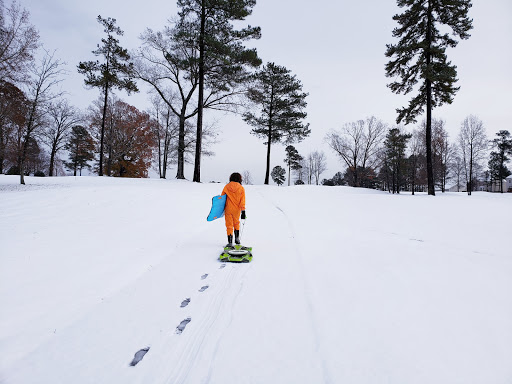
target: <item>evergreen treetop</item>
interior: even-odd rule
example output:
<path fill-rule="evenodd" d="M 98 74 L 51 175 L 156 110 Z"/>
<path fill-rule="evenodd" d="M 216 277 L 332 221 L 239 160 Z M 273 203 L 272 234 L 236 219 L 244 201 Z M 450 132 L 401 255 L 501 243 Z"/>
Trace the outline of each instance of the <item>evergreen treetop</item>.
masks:
<path fill-rule="evenodd" d="M 399 94 L 408 94 L 413 91 L 416 85 L 420 83 L 418 95 L 410 100 L 408 107 L 398 109 L 397 124 L 403 120 L 407 123 L 416 122 L 417 116 L 421 114 L 429 98 L 432 103 L 432 108 L 452 102 L 454 96 L 459 89 L 455 84 L 457 80 L 456 66 L 447 59 L 446 48 L 457 47 L 458 41 L 452 37 L 456 36 L 462 39 L 467 39 L 471 36 L 467 33 L 472 29 L 472 20 L 468 16 L 468 12 L 472 5 L 470 0 L 397 0 L 397 6 L 407 9 L 401 14 L 397 14 L 393 18 L 400 25 L 393 30 L 393 37 L 399 38 L 398 44 L 387 44 L 386 56 L 393 59 L 386 64 L 386 76 L 399 79 L 388 85 L 393 92 Z M 440 26 L 448 26 L 453 33 L 441 32 Z M 429 81 L 432 85 L 430 94 L 427 86 Z"/>

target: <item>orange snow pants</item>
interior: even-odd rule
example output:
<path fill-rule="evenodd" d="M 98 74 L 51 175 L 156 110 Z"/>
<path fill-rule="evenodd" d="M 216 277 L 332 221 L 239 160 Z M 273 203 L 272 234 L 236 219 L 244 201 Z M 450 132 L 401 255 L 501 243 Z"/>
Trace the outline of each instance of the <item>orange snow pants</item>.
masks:
<path fill-rule="evenodd" d="M 240 217 L 241 211 L 239 210 L 230 210 L 226 209 L 225 212 L 225 222 L 227 233 L 228 236 L 233 234 L 233 229 L 239 230 L 240 228 Z"/>
<path fill-rule="evenodd" d="M 245 191 L 241 184 L 236 182 L 232 181 L 225 186 L 222 192 L 222 195 L 227 194 L 227 199 L 224 212 L 225 216 L 225 221 L 227 233 L 228 236 L 233 234 L 233 228 L 238 231 L 240 228 L 240 215 L 242 210 L 245 210 Z"/>

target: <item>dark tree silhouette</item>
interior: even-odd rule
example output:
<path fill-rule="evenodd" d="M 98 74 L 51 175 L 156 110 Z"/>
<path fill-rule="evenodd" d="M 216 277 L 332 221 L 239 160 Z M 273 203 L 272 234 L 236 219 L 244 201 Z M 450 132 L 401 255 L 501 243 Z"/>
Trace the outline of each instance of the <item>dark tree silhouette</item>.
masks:
<path fill-rule="evenodd" d="M 253 127 L 251 133 L 266 140 L 267 150 L 267 158 L 265 178 L 265 184 L 269 184 L 271 144 L 280 142 L 291 143 L 300 141 L 310 134 L 309 125 L 302 122 L 307 116 L 305 109 L 307 104 L 305 100 L 308 94 L 302 92 L 302 84 L 296 77 L 291 75 L 289 70 L 273 63 L 269 63 L 254 75 L 254 82 L 248 93 L 249 99 L 260 108 L 258 115 L 248 112 L 244 114 L 244 120 Z"/>
<path fill-rule="evenodd" d="M 124 32 L 116 25 L 116 19 L 110 18 L 105 19 L 98 15 L 97 20 L 104 27 L 104 31 L 108 36 L 102 40 L 102 46 L 98 45 L 98 49 L 91 52 L 95 55 L 103 57 L 104 61 L 101 64 L 98 60 L 94 61 L 80 62 L 78 66 L 78 72 L 86 76 L 85 83 L 87 86 L 101 89 L 104 100 L 102 121 L 101 128 L 99 160 L 99 176 L 103 176 L 103 158 L 105 127 L 105 120 L 109 93 L 113 87 L 121 90 L 125 90 L 129 93 L 139 91 L 132 79 L 133 73 L 133 64 L 129 62 L 130 58 L 128 51 L 119 45 L 119 40 L 114 37 L 115 35 L 122 36 Z"/>
<path fill-rule="evenodd" d="M 203 112 L 204 108 L 226 109 L 233 104 L 231 96 L 238 94 L 237 87 L 247 81 L 248 75 L 246 67 L 258 67 L 262 62 L 257 56 L 255 49 L 246 49 L 241 42 L 260 37 L 260 28 L 248 26 L 237 31 L 232 23 L 243 20 L 252 13 L 252 8 L 257 0 L 178 0 L 180 23 L 192 43 L 198 48 L 198 94 L 196 148 L 193 181 L 200 182 L 200 169 L 202 149 L 203 123 Z M 209 89 L 209 95 L 205 95 L 205 89 Z"/>
<path fill-rule="evenodd" d="M 399 94 L 408 94 L 415 89 L 416 84 L 421 83 L 417 96 L 411 99 L 408 106 L 398 110 L 397 124 L 403 121 L 407 124 L 416 121 L 417 116 L 426 108 L 426 145 L 428 184 L 428 195 L 435 195 L 431 141 L 431 129 L 432 109 L 446 103 L 450 104 L 459 88 L 455 86 L 457 79 L 456 66 L 447 60 L 446 49 L 455 47 L 458 43 L 452 36 L 457 36 L 461 39 L 470 38 L 468 32 L 472 27 L 472 20 L 468 18 L 468 11 L 472 5 L 470 0 L 397 0 L 398 7 L 406 8 L 402 14 L 396 14 L 393 18 L 400 25 L 393 30 L 393 36 L 400 39 L 398 43 L 387 45 L 386 56 L 393 59 L 386 64 L 386 76 L 393 78 L 399 78 L 388 85 L 393 92 Z M 445 32 L 446 27 L 451 28 L 452 34 Z"/>

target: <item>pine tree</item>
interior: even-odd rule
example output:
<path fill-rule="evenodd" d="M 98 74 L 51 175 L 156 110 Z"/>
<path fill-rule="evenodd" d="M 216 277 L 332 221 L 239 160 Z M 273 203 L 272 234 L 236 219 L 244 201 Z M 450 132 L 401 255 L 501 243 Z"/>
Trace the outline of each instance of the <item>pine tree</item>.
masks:
<path fill-rule="evenodd" d="M 335 186 L 345 185 L 344 177 L 342 172 L 338 172 L 333 176 L 332 181 Z"/>
<path fill-rule="evenodd" d="M 65 162 L 65 165 L 70 171 L 71 169 L 76 177 L 78 169 L 80 173 L 84 167 L 89 167 L 88 162 L 94 160 L 94 151 L 95 147 L 93 139 L 85 127 L 78 125 L 72 128 L 71 133 L 65 147 L 69 154 L 69 161 Z"/>
<path fill-rule="evenodd" d="M 271 144 L 281 142 L 290 143 L 300 141 L 310 134 L 309 124 L 303 124 L 302 120 L 306 118 L 307 114 L 305 110 L 307 104 L 305 100 L 308 94 L 302 92 L 302 84 L 296 77 L 291 75 L 289 70 L 273 63 L 269 63 L 254 75 L 254 83 L 248 93 L 248 98 L 260 108 L 259 116 L 251 112 L 244 113 L 244 120 L 254 127 L 251 133 L 266 140 L 267 150 L 267 159 L 265 179 L 265 184 L 269 184 Z"/>
<path fill-rule="evenodd" d="M 490 159 L 488 164 L 491 176 L 491 178 L 498 181 L 500 186 L 500 192 L 503 193 L 503 180 L 512 174 L 512 173 L 505 164 L 510 160 L 509 156 L 512 156 L 512 138 L 510 132 L 506 130 L 501 130 L 495 135 L 499 136 L 492 141 L 492 145 L 495 150 L 491 152 Z"/>
<path fill-rule="evenodd" d="M 129 93 L 134 92 L 138 92 L 138 88 L 132 79 L 133 71 L 133 64 L 129 62 L 130 58 L 128 51 L 119 45 L 119 40 L 114 37 L 114 35 L 122 36 L 124 33 L 116 24 L 116 19 L 110 18 L 105 19 L 98 15 L 97 20 L 104 27 L 104 31 L 107 35 L 107 38 L 102 39 L 102 46 L 98 45 L 98 49 L 92 51 L 93 55 L 104 57 L 104 62 L 94 61 L 80 62 L 78 66 L 78 72 L 86 76 L 85 82 L 86 86 L 100 88 L 104 99 L 100 141 L 99 166 L 99 176 L 103 176 L 103 158 L 105 127 L 105 122 L 109 93 L 113 87 L 121 90 L 125 90 Z"/>
<path fill-rule="evenodd" d="M 271 174 L 271 176 L 274 182 L 280 186 L 284 183 L 286 171 L 280 166 L 275 166 L 272 171 Z"/>
<path fill-rule="evenodd" d="M 386 163 L 389 168 L 388 170 L 391 174 L 392 193 L 400 193 L 401 187 L 402 187 L 403 177 L 406 171 L 405 161 L 404 157 L 408 141 L 413 135 L 401 133 L 399 128 L 394 128 L 389 130 L 384 144 L 385 148 Z"/>
<path fill-rule="evenodd" d="M 387 45 L 386 56 L 393 59 L 386 64 L 386 76 L 400 79 L 388 85 L 393 92 L 399 94 L 408 94 L 413 91 L 417 83 L 421 82 L 417 96 L 411 99 L 408 106 L 397 110 L 398 114 L 397 123 L 404 121 L 408 124 L 415 121 L 426 107 L 426 143 L 428 186 L 428 195 L 435 195 L 433 168 L 432 163 L 431 130 L 432 109 L 446 103 L 450 104 L 459 88 L 455 86 L 457 79 L 456 66 L 447 60 L 446 49 L 455 47 L 458 43 L 449 33 L 440 31 L 449 27 L 452 31 L 452 35 L 457 36 L 461 39 L 470 38 L 468 32 L 472 27 L 472 20 L 468 18 L 468 11 L 472 5 L 470 0 L 397 0 L 398 7 L 407 7 L 404 13 L 395 15 L 393 19 L 398 22 L 399 26 L 393 30 L 393 37 L 400 38 L 399 43 Z"/>
<path fill-rule="evenodd" d="M 290 184 L 291 174 L 291 170 L 297 170 L 301 168 L 302 167 L 301 162 L 303 158 L 298 152 L 294 146 L 290 145 L 285 148 L 286 156 L 284 160 L 288 168 L 288 187 Z"/>

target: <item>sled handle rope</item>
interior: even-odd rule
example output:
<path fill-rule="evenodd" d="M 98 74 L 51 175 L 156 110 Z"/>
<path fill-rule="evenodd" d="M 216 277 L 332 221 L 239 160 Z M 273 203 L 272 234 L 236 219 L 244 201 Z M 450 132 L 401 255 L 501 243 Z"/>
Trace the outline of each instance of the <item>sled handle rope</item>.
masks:
<path fill-rule="evenodd" d="M 242 238 L 245 225 L 245 223 L 246 219 L 242 219 L 244 220 L 241 220 L 242 224 L 242 227 L 240 233 L 240 243 L 242 239 Z"/>

